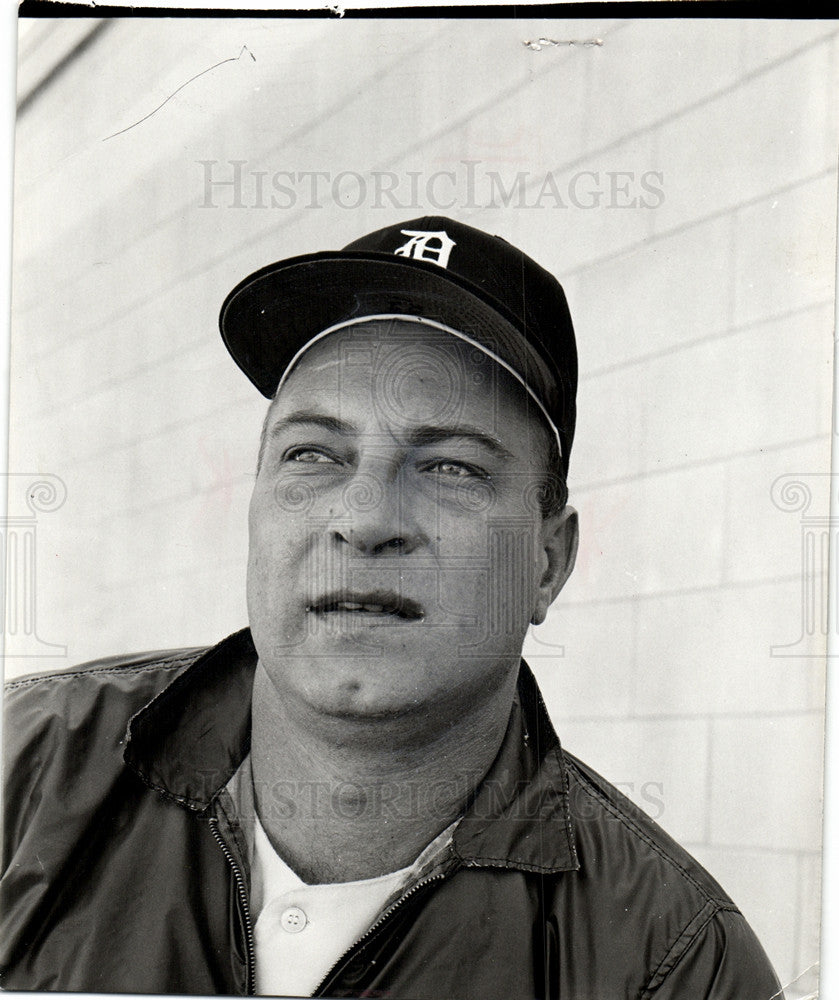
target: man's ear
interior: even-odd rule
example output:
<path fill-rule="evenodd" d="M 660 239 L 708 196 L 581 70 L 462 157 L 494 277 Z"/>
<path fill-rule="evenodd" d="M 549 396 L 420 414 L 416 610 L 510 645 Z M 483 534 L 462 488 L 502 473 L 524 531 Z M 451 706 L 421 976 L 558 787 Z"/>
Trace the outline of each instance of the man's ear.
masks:
<path fill-rule="evenodd" d="M 534 624 L 541 624 L 546 618 L 548 610 L 569 577 L 574 567 L 579 539 L 577 510 L 566 505 L 560 513 L 544 519 L 541 528 L 540 542 L 543 555 L 542 564 L 544 568 L 541 578 L 538 582 L 533 616 L 530 621 Z"/>

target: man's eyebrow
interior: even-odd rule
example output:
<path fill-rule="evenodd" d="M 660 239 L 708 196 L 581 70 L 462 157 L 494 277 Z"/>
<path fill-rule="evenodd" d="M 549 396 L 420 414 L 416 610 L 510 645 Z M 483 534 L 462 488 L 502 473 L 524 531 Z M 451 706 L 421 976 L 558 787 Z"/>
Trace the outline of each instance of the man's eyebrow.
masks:
<path fill-rule="evenodd" d="M 484 447 L 500 458 L 510 460 L 515 457 L 498 439 L 479 428 L 466 425 L 442 426 L 427 425 L 411 430 L 407 437 L 409 444 L 415 447 L 435 444 L 446 440 L 458 438 L 467 439 Z"/>
<path fill-rule="evenodd" d="M 352 424 L 333 416 L 315 411 L 307 411 L 296 411 L 280 419 L 270 427 L 269 433 L 273 436 L 287 427 L 301 425 L 314 425 L 335 433 L 346 435 L 357 433 L 357 428 Z"/>
<path fill-rule="evenodd" d="M 412 447 L 422 447 L 457 438 L 470 440 L 484 447 L 500 458 L 510 460 L 515 457 L 498 439 L 479 428 L 467 425 L 425 425 L 411 429 L 406 436 L 406 443 Z M 355 425 L 334 416 L 314 411 L 303 410 L 294 412 L 280 419 L 271 426 L 269 433 L 273 436 L 290 427 L 301 425 L 314 425 L 334 433 L 347 436 L 358 434 L 359 430 Z"/>

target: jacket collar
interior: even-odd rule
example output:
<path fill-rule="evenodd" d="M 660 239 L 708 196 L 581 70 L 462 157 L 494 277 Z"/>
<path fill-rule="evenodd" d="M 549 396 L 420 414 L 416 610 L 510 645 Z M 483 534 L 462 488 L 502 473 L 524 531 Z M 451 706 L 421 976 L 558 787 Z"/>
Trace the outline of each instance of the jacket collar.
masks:
<path fill-rule="evenodd" d="M 207 812 L 250 751 L 252 684 L 258 658 L 248 628 L 232 635 L 201 655 L 129 721 L 124 760 L 150 788 L 194 811 Z M 474 867 L 507 867 L 546 873 L 578 869 L 562 750 L 529 667 L 522 661 L 516 698 L 502 745 L 494 762 L 453 835 L 453 851 L 463 865 Z"/>

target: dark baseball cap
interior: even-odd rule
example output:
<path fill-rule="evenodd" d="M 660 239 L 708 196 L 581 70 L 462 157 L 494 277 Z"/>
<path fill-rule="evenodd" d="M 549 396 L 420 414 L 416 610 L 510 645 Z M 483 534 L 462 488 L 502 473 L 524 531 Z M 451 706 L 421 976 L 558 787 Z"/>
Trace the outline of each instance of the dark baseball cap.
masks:
<path fill-rule="evenodd" d="M 506 240 L 445 217 L 426 217 L 386 227 L 352 242 L 342 250 L 308 254 L 273 263 L 248 276 L 233 289 L 223 303 L 220 315 L 221 337 L 234 360 L 263 395 L 272 398 L 284 376 L 308 345 L 334 327 L 369 318 L 397 316 L 430 320 L 481 349 L 510 371 L 525 387 L 556 434 L 566 473 L 574 434 L 576 410 L 577 356 L 572 322 L 564 292 L 557 279 Z"/>

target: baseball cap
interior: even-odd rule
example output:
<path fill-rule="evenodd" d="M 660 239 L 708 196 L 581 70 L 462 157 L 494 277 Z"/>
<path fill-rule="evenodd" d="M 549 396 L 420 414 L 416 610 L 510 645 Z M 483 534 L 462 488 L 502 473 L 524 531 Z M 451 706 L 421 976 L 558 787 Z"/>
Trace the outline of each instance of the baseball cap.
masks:
<path fill-rule="evenodd" d="M 566 474 L 575 429 L 577 374 L 577 356 L 573 326 L 564 291 L 555 277 L 505 240 L 449 218 L 430 216 L 382 228 L 347 245 L 343 249 L 293 257 L 265 266 L 240 282 L 224 300 L 219 319 L 222 338 L 233 359 L 262 394 L 271 399 L 288 370 L 311 343 L 327 332 L 353 321 L 392 316 L 426 319 L 474 344 L 505 367 L 524 385 L 555 433 Z"/>

